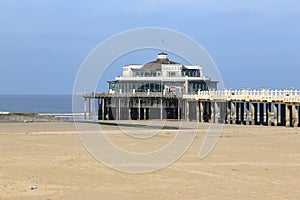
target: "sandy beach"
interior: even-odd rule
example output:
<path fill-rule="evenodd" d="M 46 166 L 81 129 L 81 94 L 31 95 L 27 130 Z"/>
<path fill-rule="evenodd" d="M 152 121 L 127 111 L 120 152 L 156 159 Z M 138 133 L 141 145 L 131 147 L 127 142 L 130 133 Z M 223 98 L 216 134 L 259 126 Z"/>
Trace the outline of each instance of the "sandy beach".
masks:
<path fill-rule="evenodd" d="M 218 143 L 208 157 L 202 160 L 198 158 L 199 148 L 206 133 L 206 129 L 199 129 L 196 139 L 187 152 L 176 162 L 170 166 L 156 172 L 141 174 L 130 174 L 111 169 L 102 164 L 91 156 L 82 145 L 72 122 L 36 122 L 32 123 L 10 122 L 1 122 L 0 130 L 0 199 L 36 199 L 40 200 L 67 199 L 141 199 L 145 200 L 156 199 L 299 199 L 300 195 L 300 128 L 229 125 L 225 125 Z M 115 142 L 126 147 L 138 150 L 141 145 L 131 138 L 122 136 L 117 127 L 103 126 L 112 136 Z M 147 148 L 155 147 L 158 141 L 168 141 L 174 134 L 173 130 L 164 130 L 152 140 L 148 140 Z M 35 183 L 37 187 L 35 190 L 29 190 Z"/>

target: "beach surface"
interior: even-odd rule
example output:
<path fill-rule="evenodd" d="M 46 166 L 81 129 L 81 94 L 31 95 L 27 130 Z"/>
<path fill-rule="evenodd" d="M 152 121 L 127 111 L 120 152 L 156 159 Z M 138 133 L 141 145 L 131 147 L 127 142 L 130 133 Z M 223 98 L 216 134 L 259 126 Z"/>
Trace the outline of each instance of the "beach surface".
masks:
<path fill-rule="evenodd" d="M 82 144 L 72 122 L 35 122 L 31 123 L 11 122 L 0 122 L 0 199 L 21 199 L 25 200 L 32 199 L 43 200 L 66 199 L 74 200 L 85 199 L 141 199 L 145 200 L 160 199 L 272 199 L 300 199 L 300 128 L 230 125 L 225 125 L 218 143 L 208 156 L 202 160 L 198 158 L 199 150 L 207 130 L 204 128 L 200 128 L 192 145 L 182 157 L 170 166 L 155 172 L 140 174 L 131 174 L 122 172 L 109 168 L 90 155 Z M 138 140 L 125 135 L 115 126 L 101 126 L 116 144 L 130 151 L 143 151 L 154 149 L 167 143 L 175 135 L 176 130 L 163 130 L 156 136 L 147 140 Z M 35 184 L 37 188 L 29 190 Z"/>

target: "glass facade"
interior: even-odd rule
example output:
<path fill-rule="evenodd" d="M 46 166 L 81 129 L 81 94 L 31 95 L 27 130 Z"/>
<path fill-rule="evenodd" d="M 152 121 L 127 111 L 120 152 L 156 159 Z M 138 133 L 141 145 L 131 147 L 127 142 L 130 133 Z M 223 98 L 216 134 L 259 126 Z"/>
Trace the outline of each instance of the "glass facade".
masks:
<path fill-rule="evenodd" d="M 209 89 L 206 83 L 207 82 L 202 81 L 204 82 L 189 82 L 189 93 L 195 93 L 199 91 L 197 90 L 204 91 Z"/>
<path fill-rule="evenodd" d="M 150 82 L 146 82 L 144 83 L 135 81 L 133 82 L 126 82 L 112 81 L 114 82 L 109 82 L 109 89 L 113 91 L 119 91 L 121 88 L 122 92 L 132 92 L 134 88 L 136 92 L 148 92 L 148 88 L 150 91 L 151 92 L 162 92 L 161 83 Z"/>
<path fill-rule="evenodd" d="M 201 75 L 199 70 L 189 69 L 185 69 L 187 70 L 182 70 L 182 75 L 181 73 L 182 76 L 195 77 L 200 77 Z"/>
<path fill-rule="evenodd" d="M 160 76 L 161 72 L 160 74 L 160 70 L 139 70 L 135 69 L 134 71 L 133 69 L 133 77 L 156 77 Z"/>
<path fill-rule="evenodd" d="M 109 88 L 110 90 L 119 92 L 121 88 L 122 92 L 133 92 L 134 89 L 136 93 L 137 92 L 148 92 L 148 90 L 151 92 L 162 92 L 163 89 L 166 89 L 166 92 L 170 92 L 181 93 L 185 91 L 184 86 L 185 82 L 163 82 L 163 86 L 162 87 L 162 82 L 148 82 L 128 81 L 111 81 L 113 82 L 109 82 Z M 191 93 L 197 93 L 199 89 L 201 91 L 205 91 L 211 89 L 216 89 L 217 85 L 217 82 L 210 82 L 206 83 L 205 81 L 193 81 L 188 83 L 188 92 Z"/>

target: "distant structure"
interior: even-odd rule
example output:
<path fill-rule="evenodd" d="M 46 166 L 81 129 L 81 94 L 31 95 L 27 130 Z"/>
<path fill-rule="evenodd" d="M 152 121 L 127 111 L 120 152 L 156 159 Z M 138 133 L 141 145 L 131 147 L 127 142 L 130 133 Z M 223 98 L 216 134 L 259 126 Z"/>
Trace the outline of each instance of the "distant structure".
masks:
<path fill-rule="evenodd" d="M 109 85 L 109 94 L 118 93 L 129 93 L 134 92 L 157 93 L 161 92 L 166 93 L 170 92 L 174 94 L 190 93 L 196 93 L 199 91 L 216 90 L 217 88 L 217 81 L 213 81 L 209 78 L 202 75 L 202 67 L 195 65 L 191 66 L 185 65 L 169 60 L 167 53 L 161 51 L 158 55 L 156 60 L 148 63 L 144 65 L 129 65 L 123 67 L 123 76 L 116 77 L 115 81 L 108 81 Z"/>
<path fill-rule="evenodd" d="M 98 120 L 142 120 L 167 119 L 206 122 L 234 124 L 279 126 L 296 127 L 300 127 L 300 91 L 294 90 L 249 90 L 245 89 L 241 90 L 217 90 L 217 81 L 212 80 L 202 75 L 202 67 L 197 65 L 189 66 L 168 60 L 168 56 L 165 52 L 161 52 L 155 61 L 142 65 L 129 65 L 123 67 L 123 76 L 116 77 L 114 81 L 108 81 L 109 85 L 109 93 L 95 93 L 83 96 L 84 100 L 84 112 L 85 118 L 93 116 L 92 105 L 93 99 L 97 99 L 98 111 Z"/>

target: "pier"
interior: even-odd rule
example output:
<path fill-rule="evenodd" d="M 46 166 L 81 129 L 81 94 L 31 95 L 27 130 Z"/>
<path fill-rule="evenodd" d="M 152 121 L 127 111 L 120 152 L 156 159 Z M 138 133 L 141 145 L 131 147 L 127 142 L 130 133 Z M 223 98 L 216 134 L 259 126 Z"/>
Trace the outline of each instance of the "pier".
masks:
<path fill-rule="evenodd" d="M 253 125 L 279 126 L 294 127 L 300 127 L 300 91 L 296 90 L 245 90 L 233 90 L 199 91 L 195 94 L 186 94 L 176 95 L 172 93 L 139 92 L 125 93 L 93 93 L 89 95 L 84 95 L 84 114 L 85 118 L 92 118 L 95 114 L 99 120 L 145 120 L 160 119 L 179 120 L 205 122 L 230 124 Z M 97 115 L 93 109 L 94 102 L 97 106 Z"/>

